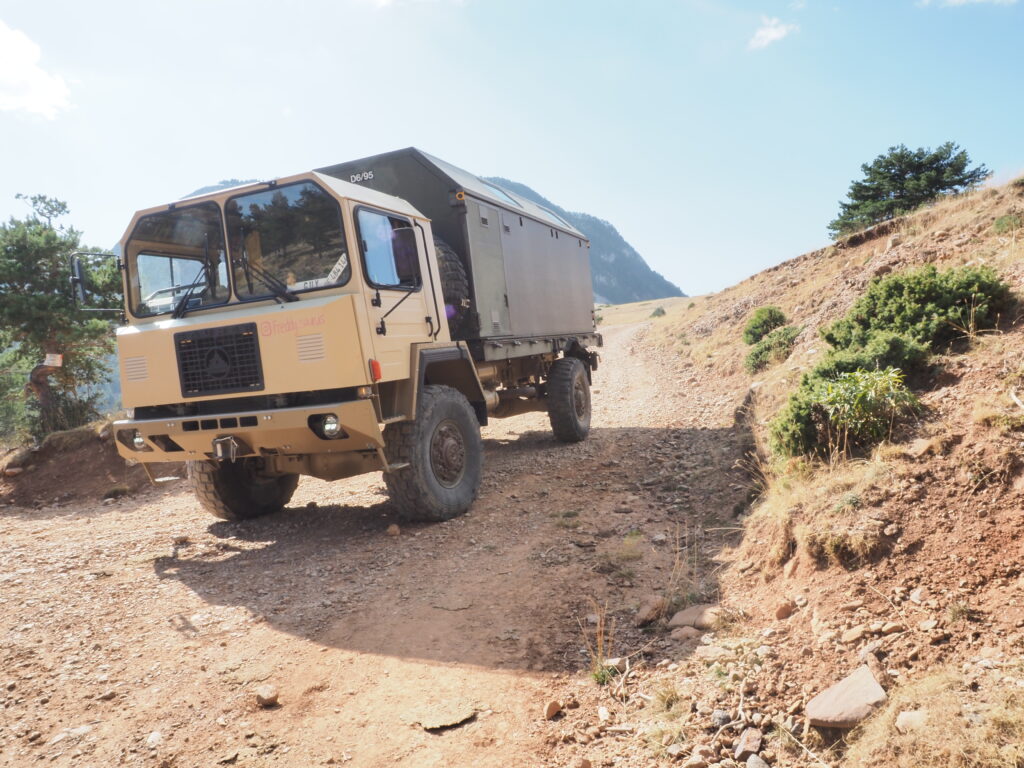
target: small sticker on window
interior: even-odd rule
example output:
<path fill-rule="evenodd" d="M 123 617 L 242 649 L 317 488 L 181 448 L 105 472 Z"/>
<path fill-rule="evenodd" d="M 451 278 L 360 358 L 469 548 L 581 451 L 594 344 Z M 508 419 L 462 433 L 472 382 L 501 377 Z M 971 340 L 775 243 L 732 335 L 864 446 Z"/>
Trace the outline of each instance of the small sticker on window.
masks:
<path fill-rule="evenodd" d="M 327 278 L 327 283 L 336 283 L 342 274 L 348 266 L 348 260 L 347 253 L 343 252 L 340 257 L 330 272 Z"/>

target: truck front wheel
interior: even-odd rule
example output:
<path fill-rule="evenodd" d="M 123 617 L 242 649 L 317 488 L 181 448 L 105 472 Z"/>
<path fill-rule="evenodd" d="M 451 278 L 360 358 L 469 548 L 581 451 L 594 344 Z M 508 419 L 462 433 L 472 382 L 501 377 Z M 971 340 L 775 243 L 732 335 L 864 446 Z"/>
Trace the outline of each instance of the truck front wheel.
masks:
<path fill-rule="evenodd" d="M 555 361 L 550 368 L 547 384 L 548 413 L 554 436 L 561 442 L 580 442 L 589 435 L 591 417 L 591 397 L 588 377 L 584 365 L 579 359 L 572 357 L 564 357 Z"/>
<path fill-rule="evenodd" d="M 232 462 L 188 461 L 188 475 L 197 500 L 204 509 L 220 519 L 231 521 L 251 519 L 280 511 L 290 500 L 298 485 L 298 474 L 268 475 L 263 473 L 262 460 L 255 458 L 243 458 Z"/>
<path fill-rule="evenodd" d="M 465 513 L 476 498 L 480 486 L 482 470 L 482 443 L 476 415 L 464 396 L 452 387 L 431 385 L 423 387 L 419 395 L 415 420 L 390 424 L 384 429 L 385 453 L 389 464 L 399 466 L 384 474 L 385 484 L 401 518 L 412 521 L 445 521 Z"/>

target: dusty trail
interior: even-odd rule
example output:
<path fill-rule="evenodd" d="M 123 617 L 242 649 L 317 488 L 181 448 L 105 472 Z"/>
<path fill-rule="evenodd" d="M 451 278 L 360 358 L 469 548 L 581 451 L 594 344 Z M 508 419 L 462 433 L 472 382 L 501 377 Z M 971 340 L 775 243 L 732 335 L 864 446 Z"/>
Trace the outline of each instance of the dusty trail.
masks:
<path fill-rule="evenodd" d="M 592 439 L 571 447 L 554 442 L 544 413 L 496 422 L 485 430 L 486 467 L 482 495 L 468 516 L 445 524 L 404 526 L 399 537 L 385 534 L 393 519 L 378 474 L 332 484 L 305 479 L 287 512 L 242 525 L 214 521 L 199 510 L 180 482 L 105 506 L 82 502 L 39 509 L 0 506 L 0 686 L 0 765 L 206 765 L 498 766 L 547 764 L 550 727 L 539 715 L 546 700 L 588 662 L 577 618 L 591 612 L 591 597 L 621 619 L 621 641 L 630 639 L 630 614 L 641 594 L 662 589 L 673 564 L 669 540 L 681 530 L 687 536 L 726 518 L 745 493 L 730 470 L 744 443 L 733 423 L 739 384 L 709 379 L 648 352 L 641 325 L 607 327 L 601 367 L 596 374 Z M 256 707 L 252 690 L 263 681 L 278 686 L 281 706 L 267 711 Z M 422 728 L 476 713 L 470 722 L 437 733 Z M 722 541 L 703 537 L 707 573 Z M 714 589 L 702 574 L 693 588 Z M 638 638 L 656 649 L 667 640 Z"/>

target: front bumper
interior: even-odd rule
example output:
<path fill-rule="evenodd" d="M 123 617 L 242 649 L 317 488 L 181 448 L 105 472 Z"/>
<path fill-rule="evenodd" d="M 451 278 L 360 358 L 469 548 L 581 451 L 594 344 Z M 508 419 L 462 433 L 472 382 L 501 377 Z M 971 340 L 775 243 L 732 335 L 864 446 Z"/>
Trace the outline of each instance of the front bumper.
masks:
<path fill-rule="evenodd" d="M 383 438 L 372 400 L 356 400 L 340 403 L 263 411 L 165 419 L 116 421 L 113 426 L 118 452 L 122 457 L 144 463 L 200 460 L 215 457 L 214 441 L 232 437 L 238 449 L 237 456 L 287 456 L 375 451 L 383 447 Z M 335 414 L 344 432 L 333 440 L 321 437 L 314 428 L 316 418 L 326 414 Z M 134 446 L 136 433 L 142 437 L 142 448 Z"/>

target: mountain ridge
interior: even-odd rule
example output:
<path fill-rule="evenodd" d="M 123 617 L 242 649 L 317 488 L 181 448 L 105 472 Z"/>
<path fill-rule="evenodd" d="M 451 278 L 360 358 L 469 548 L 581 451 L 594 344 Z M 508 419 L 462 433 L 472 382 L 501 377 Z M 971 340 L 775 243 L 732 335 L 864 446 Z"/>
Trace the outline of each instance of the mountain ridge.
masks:
<path fill-rule="evenodd" d="M 569 211 L 552 202 L 525 184 L 502 177 L 482 177 L 486 180 L 552 210 L 586 235 L 590 242 L 590 259 L 595 302 L 616 304 L 664 298 L 687 296 L 683 291 L 649 266 L 643 258 L 622 236 L 610 222 L 587 213 Z"/>

